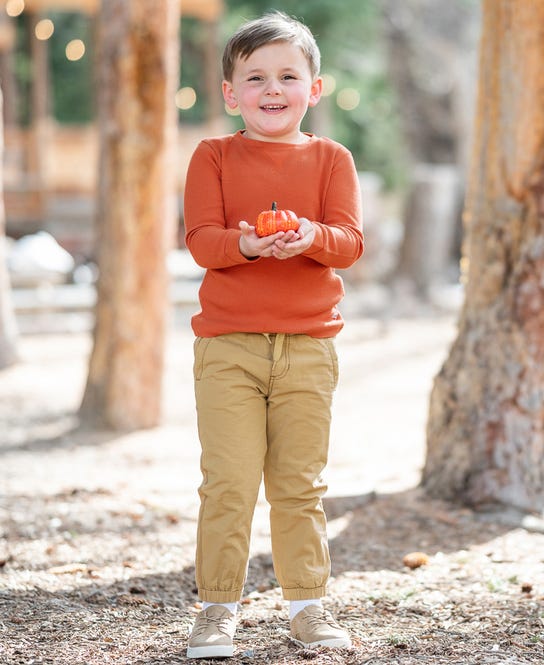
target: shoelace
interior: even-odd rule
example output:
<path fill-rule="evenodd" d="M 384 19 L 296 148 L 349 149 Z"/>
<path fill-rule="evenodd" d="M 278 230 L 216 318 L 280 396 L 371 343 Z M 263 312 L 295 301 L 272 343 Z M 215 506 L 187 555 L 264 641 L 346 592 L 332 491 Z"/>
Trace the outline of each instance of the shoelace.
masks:
<path fill-rule="evenodd" d="M 199 635 L 207 630 L 210 626 L 214 626 L 220 632 L 228 636 L 229 636 L 229 626 L 230 620 L 226 617 L 215 617 L 203 616 L 198 619 L 198 626 L 196 626 L 196 635 Z"/>
<path fill-rule="evenodd" d="M 324 623 L 330 627 L 334 628 L 338 628 L 338 625 L 332 616 L 325 611 L 318 615 L 313 614 L 309 614 L 305 615 L 303 621 L 311 627 L 317 627 Z"/>

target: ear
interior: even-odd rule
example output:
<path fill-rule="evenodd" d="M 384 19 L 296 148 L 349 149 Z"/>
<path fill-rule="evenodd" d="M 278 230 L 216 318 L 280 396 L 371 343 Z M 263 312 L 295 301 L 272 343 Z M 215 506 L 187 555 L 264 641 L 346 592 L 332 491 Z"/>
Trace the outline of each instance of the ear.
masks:
<path fill-rule="evenodd" d="M 223 80 L 222 85 L 222 91 L 225 102 L 227 106 L 231 109 L 235 109 L 238 105 L 231 82 Z"/>
<path fill-rule="evenodd" d="M 323 81 L 321 77 L 319 77 L 314 80 L 311 87 L 309 101 L 309 106 L 314 107 L 319 101 L 321 97 L 323 89 Z"/>

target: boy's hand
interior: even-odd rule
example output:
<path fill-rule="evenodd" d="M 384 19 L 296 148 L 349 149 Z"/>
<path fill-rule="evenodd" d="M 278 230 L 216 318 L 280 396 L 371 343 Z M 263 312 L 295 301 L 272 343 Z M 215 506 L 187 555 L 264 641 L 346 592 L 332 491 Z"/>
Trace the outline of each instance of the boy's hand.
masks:
<path fill-rule="evenodd" d="M 281 240 L 285 243 L 293 242 L 294 240 L 298 240 L 300 236 L 298 232 L 291 231 L 285 232 L 281 231 L 271 235 L 263 237 L 258 237 L 255 231 L 255 226 L 250 226 L 246 221 L 242 221 L 238 224 L 242 234 L 239 241 L 239 245 L 240 251 L 245 257 L 250 259 L 260 257 L 270 257 L 274 255 L 275 247 L 275 243 Z"/>
<path fill-rule="evenodd" d="M 300 226 L 297 232 L 289 231 L 283 234 L 281 238 L 275 238 L 271 255 L 278 259 L 287 259 L 302 253 L 312 245 L 315 235 L 315 229 L 313 224 L 306 218 L 299 218 Z"/>

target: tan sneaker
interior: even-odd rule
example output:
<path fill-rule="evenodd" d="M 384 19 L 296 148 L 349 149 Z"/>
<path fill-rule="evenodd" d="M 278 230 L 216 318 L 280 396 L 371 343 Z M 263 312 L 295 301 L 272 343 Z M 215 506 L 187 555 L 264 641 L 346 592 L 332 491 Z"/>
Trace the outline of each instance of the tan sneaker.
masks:
<path fill-rule="evenodd" d="M 301 646 L 308 648 L 320 646 L 341 648 L 339 647 L 351 647 L 352 645 L 349 635 L 335 620 L 330 613 L 319 606 L 315 605 L 309 605 L 295 615 L 291 622 L 291 632 L 290 636 L 293 641 Z"/>
<path fill-rule="evenodd" d="M 232 656 L 234 651 L 233 641 L 236 625 L 236 617 L 225 608 L 219 605 L 212 605 L 200 612 L 197 617 L 189 638 L 187 650 L 187 658 L 219 658 Z"/>

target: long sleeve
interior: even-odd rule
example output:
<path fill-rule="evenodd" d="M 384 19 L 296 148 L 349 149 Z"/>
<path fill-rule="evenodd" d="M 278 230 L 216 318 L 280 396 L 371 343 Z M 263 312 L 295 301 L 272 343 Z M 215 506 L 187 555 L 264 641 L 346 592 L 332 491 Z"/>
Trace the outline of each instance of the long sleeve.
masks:
<path fill-rule="evenodd" d="M 221 184 L 222 169 L 220 152 L 216 151 L 211 144 L 203 140 L 195 150 L 189 165 L 186 182 L 186 195 L 184 209 L 184 218 L 186 230 L 186 244 L 196 262 L 204 268 L 225 268 L 250 261 L 240 253 L 239 247 L 240 231 L 236 228 L 227 228 L 225 219 L 223 195 Z"/>
<path fill-rule="evenodd" d="M 316 234 L 313 244 L 304 254 L 320 263 L 335 268 L 342 269 L 350 267 L 363 253 L 364 245 L 361 223 L 362 214 L 361 196 L 358 177 L 351 155 L 347 151 L 339 154 L 333 165 L 327 190 L 324 201 L 324 213 L 323 220 L 317 220 L 315 224 Z"/>
<path fill-rule="evenodd" d="M 350 152 L 333 141 L 312 136 L 303 144 L 285 144 L 247 139 L 240 133 L 228 136 L 206 139 L 199 144 L 191 160 L 186 181 L 184 218 L 186 230 L 186 243 L 196 262 L 207 269 L 199 293 L 202 310 L 191 319 L 196 335 L 207 337 L 234 332 L 278 332 L 307 334 L 316 337 L 332 337 L 344 326 L 337 306 L 344 294 L 342 279 L 334 270 L 350 266 L 362 254 L 361 201 L 357 175 Z M 304 253 L 282 261 L 273 257 L 248 260 L 239 251 L 239 222 L 243 220 L 253 225 L 261 211 L 269 208 L 272 202 L 277 200 L 279 208 L 289 209 L 314 223 L 316 232 L 312 246 Z"/>

